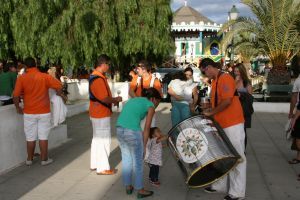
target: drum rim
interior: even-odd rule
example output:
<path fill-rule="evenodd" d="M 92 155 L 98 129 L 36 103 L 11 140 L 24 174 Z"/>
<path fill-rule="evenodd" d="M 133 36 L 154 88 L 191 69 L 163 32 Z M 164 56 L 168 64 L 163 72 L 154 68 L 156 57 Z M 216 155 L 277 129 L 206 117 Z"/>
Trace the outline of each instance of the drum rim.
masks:
<path fill-rule="evenodd" d="M 186 184 L 191 188 L 199 188 L 204 187 L 213 183 L 219 180 L 225 176 L 234 168 L 241 162 L 240 159 L 240 158 L 232 156 L 226 156 L 228 157 L 224 157 L 217 159 L 216 159 L 210 162 L 203 166 L 196 168 L 196 170 L 194 170 L 188 178 L 187 177 Z M 190 186 L 188 183 L 190 179 L 191 179 L 193 175 L 203 168 L 212 163 L 216 161 L 224 159 L 225 158 L 236 158 L 236 163 L 225 173 L 221 176 L 219 178 L 215 179 L 214 180 L 204 184 L 197 186 Z"/>
<path fill-rule="evenodd" d="M 207 118 L 208 118 L 214 122 L 215 122 L 212 118 L 204 116 L 204 115 L 198 114 L 199 115 L 192 116 L 188 118 L 184 119 L 184 120 L 178 123 L 169 130 L 168 135 L 170 136 L 172 131 L 175 129 L 181 124 L 187 120 L 195 118 L 201 116 L 203 116 Z"/>

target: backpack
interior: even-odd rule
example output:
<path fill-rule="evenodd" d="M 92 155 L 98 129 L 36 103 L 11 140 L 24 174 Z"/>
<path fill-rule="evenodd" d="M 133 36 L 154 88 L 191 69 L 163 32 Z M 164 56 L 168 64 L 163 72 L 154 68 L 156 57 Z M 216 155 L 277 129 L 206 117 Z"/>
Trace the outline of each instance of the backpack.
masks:
<path fill-rule="evenodd" d="M 109 109 L 110 109 L 111 112 L 112 108 L 111 110 L 111 105 L 109 104 L 107 104 L 95 97 L 95 96 L 92 92 L 91 87 L 92 83 L 97 79 L 100 78 L 104 81 L 105 81 L 104 78 L 97 75 L 90 75 L 89 80 L 89 97 L 90 101 L 97 102 L 101 104 Z M 105 83 L 106 87 L 108 86 Z M 108 88 L 106 88 L 107 90 L 108 92 Z"/>

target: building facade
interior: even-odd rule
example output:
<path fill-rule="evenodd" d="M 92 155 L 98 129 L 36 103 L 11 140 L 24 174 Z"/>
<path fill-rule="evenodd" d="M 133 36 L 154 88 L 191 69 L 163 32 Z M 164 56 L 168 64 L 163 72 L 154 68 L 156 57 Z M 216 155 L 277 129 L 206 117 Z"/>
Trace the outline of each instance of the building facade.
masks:
<path fill-rule="evenodd" d="M 176 63 L 183 64 L 183 65 L 192 63 L 197 64 L 201 58 L 209 57 L 216 61 L 220 61 L 223 56 L 221 49 L 220 43 L 222 36 L 218 36 L 218 32 L 223 24 L 218 24 L 209 19 L 194 9 L 189 6 L 185 4 L 185 5 L 178 9 L 174 14 L 172 25 L 172 32 L 175 42 L 176 47 L 175 58 Z"/>

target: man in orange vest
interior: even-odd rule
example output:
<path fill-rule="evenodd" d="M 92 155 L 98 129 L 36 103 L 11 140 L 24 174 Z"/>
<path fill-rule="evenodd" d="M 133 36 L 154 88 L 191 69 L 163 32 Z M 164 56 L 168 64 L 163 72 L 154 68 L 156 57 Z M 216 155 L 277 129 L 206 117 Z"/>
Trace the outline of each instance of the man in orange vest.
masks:
<path fill-rule="evenodd" d="M 153 87 L 159 91 L 162 97 L 162 91 L 161 84 L 158 78 L 154 77 L 151 72 L 151 66 L 147 61 L 143 60 L 141 61 L 140 61 L 136 69 L 137 69 L 137 72 L 138 76 L 134 77 L 133 78 L 130 84 L 129 95 L 132 97 L 141 97 L 142 91 L 145 87 L 145 89 L 152 87 Z"/>
<path fill-rule="evenodd" d="M 32 165 L 33 158 L 37 138 L 39 141 L 39 145 L 41 153 L 41 165 L 48 165 L 54 161 L 48 157 L 48 136 L 50 132 L 51 128 L 51 116 L 50 109 L 49 88 L 55 89 L 58 96 L 63 96 L 61 89 L 62 87 L 60 81 L 45 73 L 42 73 L 37 69 L 35 60 L 32 58 L 28 58 L 24 61 L 26 68 L 26 73 L 18 77 L 15 88 L 13 94 L 13 99 L 16 109 L 19 114 L 24 114 L 24 130 L 26 138 L 27 144 L 27 155 L 26 165 Z M 20 100 L 23 96 L 24 108 L 20 108 Z"/>
<path fill-rule="evenodd" d="M 90 104 L 89 113 L 93 128 L 93 137 L 91 147 L 91 162 L 90 164 L 91 170 L 96 170 L 98 175 L 112 175 L 116 173 L 116 169 L 110 169 L 109 160 L 108 160 L 110 152 L 111 136 L 111 117 L 112 113 L 111 109 L 112 105 L 118 105 L 118 103 L 122 101 L 122 97 L 112 97 L 111 91 L 109 87 L 105 73 L 109 70 L 110 60 L 108 56 L 103 54 L 98 57 L 97 63 L 94 70 L 89 79 L 89 84 Z"/>

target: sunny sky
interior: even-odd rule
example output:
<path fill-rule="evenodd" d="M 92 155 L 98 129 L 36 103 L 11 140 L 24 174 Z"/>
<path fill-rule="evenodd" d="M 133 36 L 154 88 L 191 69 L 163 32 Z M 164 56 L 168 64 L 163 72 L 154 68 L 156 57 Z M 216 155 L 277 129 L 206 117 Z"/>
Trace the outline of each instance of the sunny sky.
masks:
<path fill-rule="evenodd" d="M 232 7 L 232 5 L 236 5 L 236 6 L 239 11 L 241 16 L 251 16 L 251 12 L 249 8 L 245 5 L 240 2 L 240 0 L 188 0 L 187 3 L 190 7 L 192 7 L 203 14 L 204 15 L 214 21 L 218 23 L 222 23 L 226 22 L 228 17 L 228 13 Z M 179 8 L 184 5 L 185 0 L 172 0 L 171 6 L 173 11 L 177 10 Z"/>

